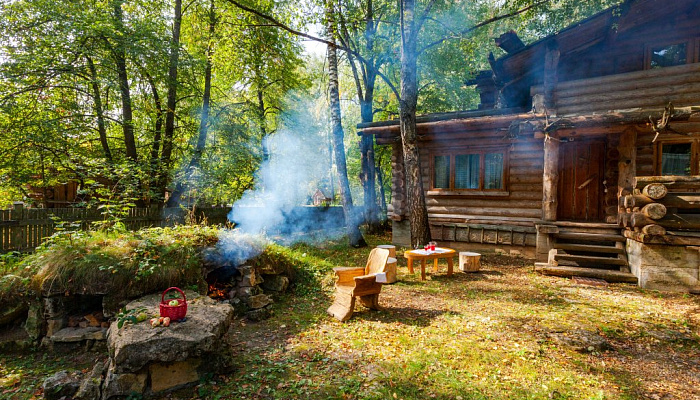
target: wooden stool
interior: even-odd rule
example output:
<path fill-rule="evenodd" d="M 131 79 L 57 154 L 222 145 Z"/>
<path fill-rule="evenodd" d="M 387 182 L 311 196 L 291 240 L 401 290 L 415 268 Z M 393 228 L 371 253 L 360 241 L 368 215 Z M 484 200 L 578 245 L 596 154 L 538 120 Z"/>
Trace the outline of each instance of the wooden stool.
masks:
<path fill-rule="evenodd" d="M 393 245 L 378 245 L 377 248 L 380 248 L 389 250 L 389 257 L 396 258 L 396 247 Z"/>
<path fill-rule="evenodd" d="M 464 272 L 472 272 L 479 271 L 480 267 L 480 260 L 481 254 L 473 252 L 459 252 L 459 269 Z"/>
<path fill-rule="evenodd" d="M 397 282 L 397 259 L 393 257 L 389 257 L 387 261 L 386 267 L 385 271 L 387 276 L 387 282 L 385 283 L 391 284 Z"/>

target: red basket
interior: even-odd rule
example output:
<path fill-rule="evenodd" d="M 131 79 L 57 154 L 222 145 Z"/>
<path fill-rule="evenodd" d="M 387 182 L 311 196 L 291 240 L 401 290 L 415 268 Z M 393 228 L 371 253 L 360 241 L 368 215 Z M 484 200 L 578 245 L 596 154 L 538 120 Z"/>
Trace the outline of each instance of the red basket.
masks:
<path fill-rule="evenodd" d="M 178 321 L 184 319 L 186 315 L 187 311 L 187 302 L 185 294 L 182 290 L 176 287 L 170 287 L 163 292 L 161 297 L 160 308 L 160 317 L 169 317 L 173 321 Z M 181 294 L 182 298 L 177 306 L 171 306 L 167 304 L 164 298 L 166 293 L 172 290 L 176 290 Z"/>

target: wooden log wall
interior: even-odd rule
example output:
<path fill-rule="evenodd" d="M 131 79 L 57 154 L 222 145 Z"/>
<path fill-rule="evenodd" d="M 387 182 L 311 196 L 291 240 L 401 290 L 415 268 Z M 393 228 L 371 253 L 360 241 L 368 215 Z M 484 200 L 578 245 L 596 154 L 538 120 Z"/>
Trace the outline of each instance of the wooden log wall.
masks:
<path fill-rule="evenodd" d="M 561 49 L 561 57 L 559 62 L 558 81 L 554 94 L 556 101 L 556 112 L 558 116 L 582 114 L 634 108 L 662 108 L 670 101 L 677 106 L 698 104 L 700 97 L 700 65 L 696 63 L 655 69 L 648 69 L 651 46 L 688 43 L 687 53 L 690 63 L 696 62 L 700 57 L 697 39 L 700 35 L 700 26 L 697 22 L 697 16 L 678 10 L 674 17 L 647 23 L 633 23 L 627 14 L 627 23 L 617 27 L 615 35 L 599 36 L 597 32 L 604 29 L 599 24 L 609 24 L 613 21 L 597 20 L 586 25 L 591 31 L 572 30 L 573 36 L 564 32 L 558 38 L 557 42 Z M 531 58 L 544 60 L 543 49 L 538 53 L 525 52 L 520 56 L 511 57 L 505 62 L 511 71 L 522 71 Z M 543 85 L 539 83 L 531 87 L 531 96 L 545 92 Z M 524 79 L 538 74 L 530 74 L 519 78 Z"/>
<path fill-rule="evenodd" d="M 621 216 L 621 223 L 628 231 L 635 232 L 636 236 L 628 234 L 628 237 L 641 237 L 645 235 L 665 236 L 671 230 L 682 236 L 684 232 L 700 232 L 700 193 L 683 191 L 700 187 L 700 176 L 645 176 L 636 178 L 634 187 L 630 188 L 629 193 L 620 196 L 619 201 L 620 210 L 626 210 Z"/>
<path fill-rule="evenodd" d="M 555 93 L 557 99 L 556 108 L 558 116 L 637 108 L 662 108 L 671 102 L 676 106 L 686 106 L 698 104 L 700 100 L 700 64 L 696 63 L 657 69 L 638 71 L 622 74 L 558 83 Z"/>
<path fill-rule="evenodd" d="M 454 223 L 514 227 L 529 227 L 533 229 L 532 238 L 525 239 L 517 235 L 511 236 L 514 244 L 534 245 L 534 223 L 542 218 L 543 162 L 543 139 L 536 139 L 529 135 L 516 138 L 507 138 L 508 129 L 512 120 L 507 119 L 473 124 L 468 131 L 450 131 L 446 130 L 421 132 L 419 126 L 419 134 L 424 134 L 420 152 L 423 184 L 426 191 L 426 201 L 430 221 L 433 226 L 441 226 Z M 491 148 L 499 146 L 506 150 L 506 186 L 504 190 L 494 194 L 487 191 L 477 193 L 465 191 L 447 191 L 431 190 L 431 157 L 445 150 L 449 151 L 459 147 L 476 150 L 487 146 Z M 503 239 L 499 235 L 498 243 L 508 242 L 512 239 Z M 446 240 L 440 228 L 437 236 Z M 461 238 L 467 239 L 468 235 Z"/>

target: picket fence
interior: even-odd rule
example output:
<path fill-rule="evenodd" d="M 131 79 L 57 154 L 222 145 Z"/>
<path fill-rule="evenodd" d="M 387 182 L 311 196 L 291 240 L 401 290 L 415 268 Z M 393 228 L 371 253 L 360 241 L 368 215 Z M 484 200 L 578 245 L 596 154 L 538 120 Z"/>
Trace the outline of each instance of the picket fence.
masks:
<path fill-rule="evenodd" d="M 73 225 L 69 228 L 77 228 L 86 229 L 96 222 L 105 220 L 102 210 L 75 208 L 59 208 L 49 209 L 27 208 L 21 203 L 15 203 L 13 209 L 0 210 L 0 253 L 6 253 L 12 251 L 31 252 L 45 240 L 56 232 L 57 224 L 64 225 Z M 151 208 L 133 208 L 129 210 L 128 215 L 123 218 L 123 222 L 128 230 L 136 230 L 147 227 L 164 227 L 184 223 L 188 218 L 200 223 L 204 222 L 211 225 L 227 223 L 227 215 L 230 211 L 230 207 L 209 207 L 190 209 L 149 207 Z"/>

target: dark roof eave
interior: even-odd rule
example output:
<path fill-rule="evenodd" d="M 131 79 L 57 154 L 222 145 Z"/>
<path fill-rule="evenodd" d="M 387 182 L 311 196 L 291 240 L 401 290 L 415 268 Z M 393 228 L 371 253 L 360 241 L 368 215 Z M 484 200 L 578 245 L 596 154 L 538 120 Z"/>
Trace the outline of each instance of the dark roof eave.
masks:
<path fill-rule="evenodd" d="M 489 116 L 495 116 L 513 114 L 520 114 L 527 111 L 529 111 L 522 108 L 510 108 L 506 109 L 474 110 L 443 113 L 436 113 L 423 115 L 416 117 L 416 123 L 420 124 L 428 122 L 447 121 L 445 120 L 475 118 Z M 358 135 L 362 133 L 362 130 L 380 127 L 397 126 L 399 125 L 399 120 L 391 120 L 387 121 L 383 121 L 367 123 L 357 123 Z"/>

